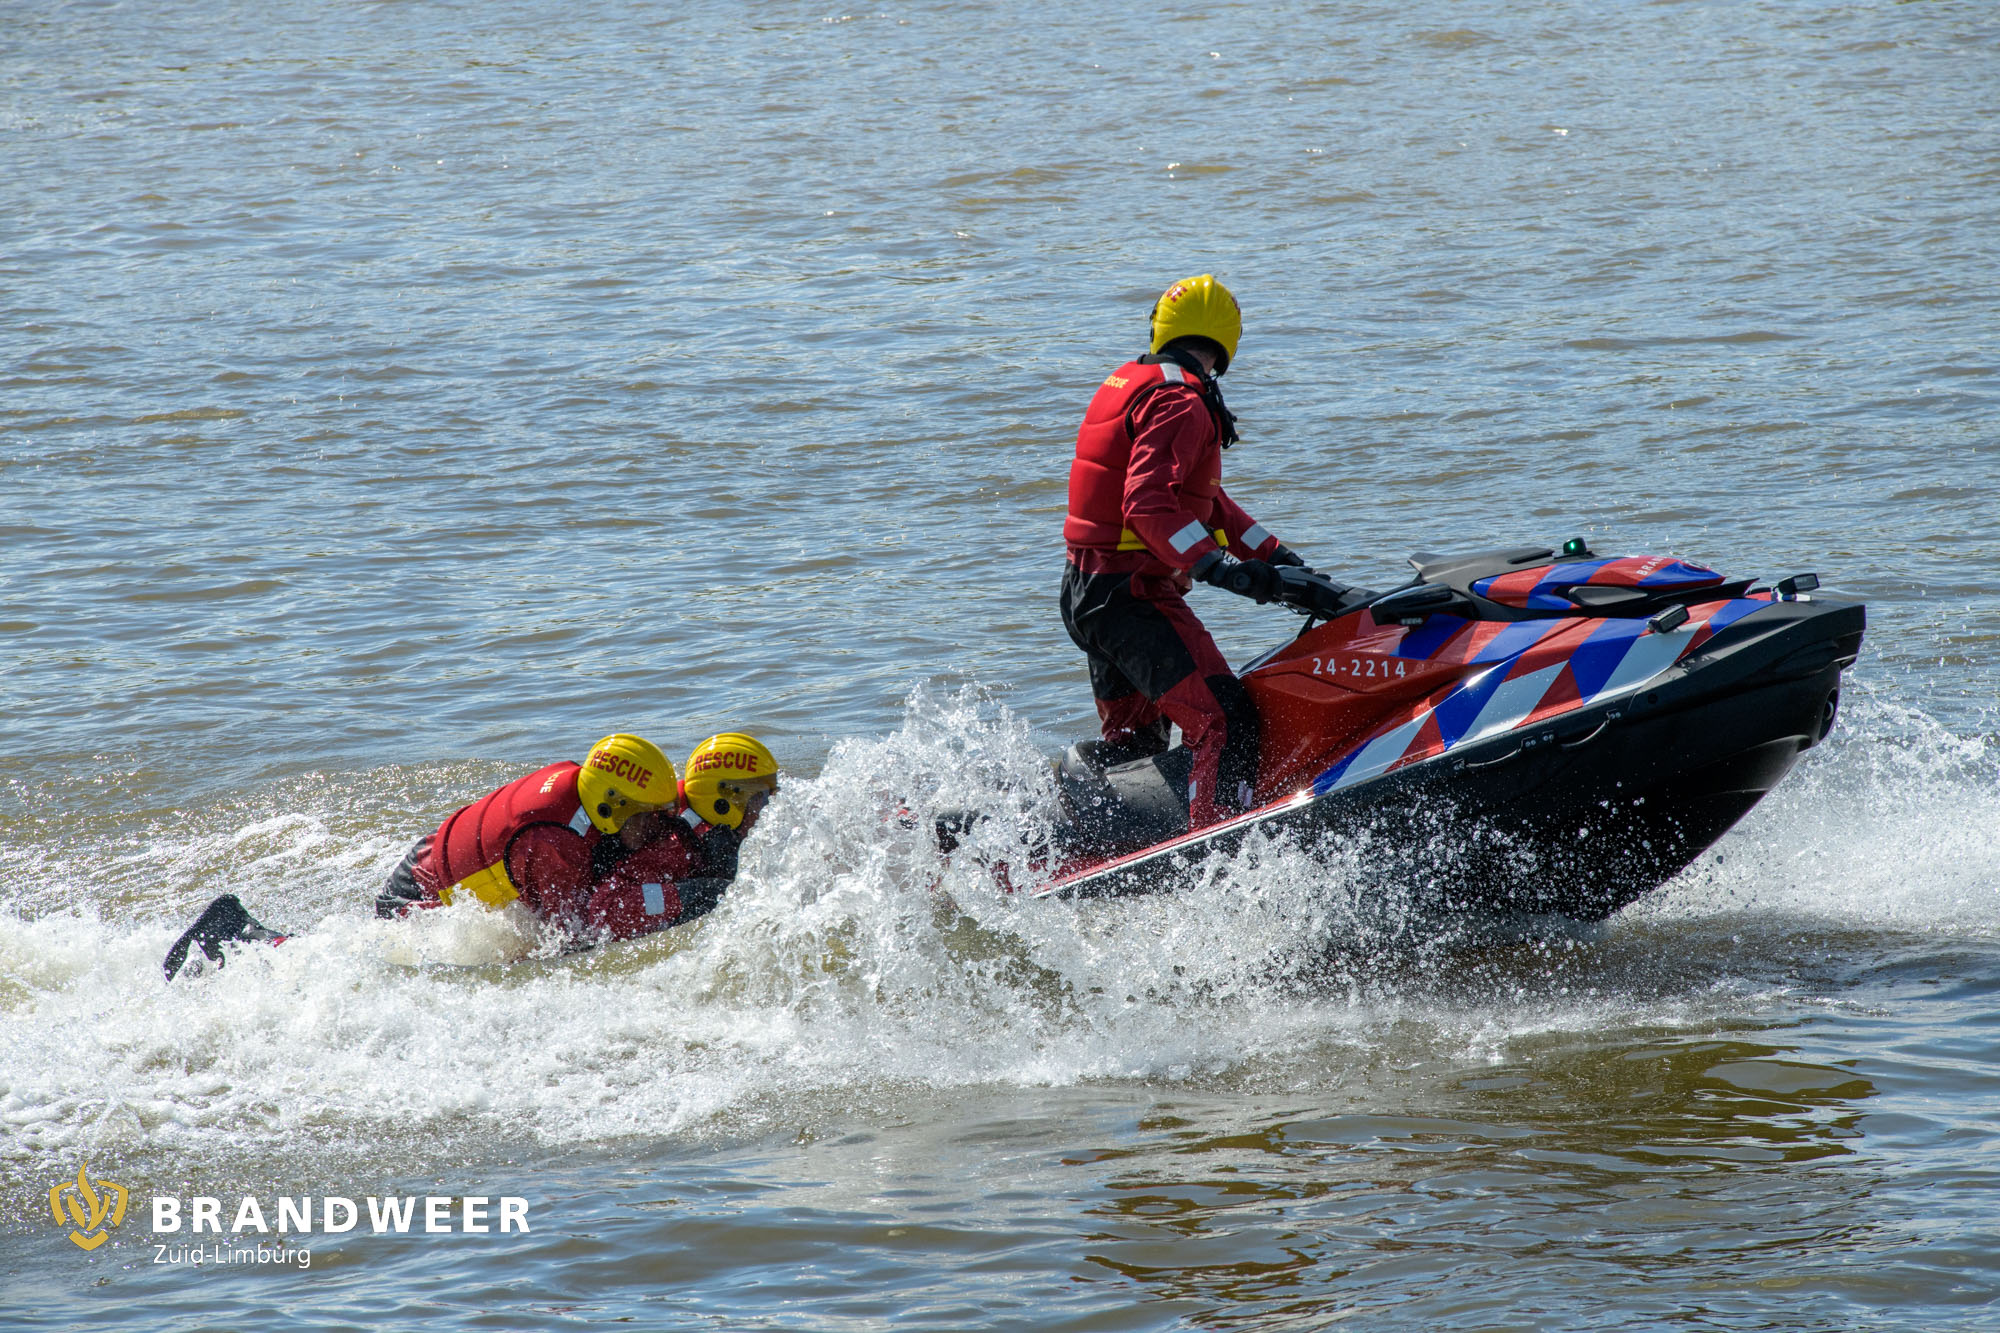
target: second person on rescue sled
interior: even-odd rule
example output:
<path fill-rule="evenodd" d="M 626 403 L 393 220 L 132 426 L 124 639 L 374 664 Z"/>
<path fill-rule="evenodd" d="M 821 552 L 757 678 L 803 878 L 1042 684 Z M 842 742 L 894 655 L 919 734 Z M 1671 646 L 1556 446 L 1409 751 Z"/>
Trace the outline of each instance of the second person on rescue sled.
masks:
<path fill-rule="evenodd" d="M 1193 760 L 1188 795 L 1190 827 L 1196 830 L 1245 810 L 1251 800 L 1259 746 L 1258 723 L 1250 698 L 1184 597 L 1196 580 L 1268 603 L 1281 586 L 1275 566 L 1305 564 L 1222 490 L 1221 456 L 1239 437 L 1217 382 L 1233 361 L 1241 333 L 1240 308 L 1231 292 L 1210 274 L 1172 284 L 1152 307 L 1148 353 L 1114 370 L 1096 390 L 1078 434 L 1064 531 L 1067 553 L 1061 600 L 1064 625 L 1085 654 L 1104 739 L 1100 753 L 1107 764 L 1159 754 L 1168 746 L 1170 724 L 1178 724 Z"/>

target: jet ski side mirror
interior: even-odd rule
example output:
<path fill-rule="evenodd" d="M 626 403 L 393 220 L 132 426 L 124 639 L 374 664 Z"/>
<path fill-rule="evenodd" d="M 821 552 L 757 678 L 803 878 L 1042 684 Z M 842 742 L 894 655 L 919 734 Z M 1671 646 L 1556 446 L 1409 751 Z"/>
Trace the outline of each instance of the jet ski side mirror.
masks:
<path fill-rule="evenodd" d="M 1447 585 L 1431 583 L 1415 583 L 1392 591 L 1372 599 L 1369 608 L 1377 621 L 1420 619 L 1445 608 L 1461 599 L 1461 594 Z"/>
<path fill-rule="evenodd" d="M 1648 619 L 1647 626 L 1652 633 L 1659 634 L 1670 633 L 1689 621 L 1690 613 L 1684 604 L 1676 604 Z"/>

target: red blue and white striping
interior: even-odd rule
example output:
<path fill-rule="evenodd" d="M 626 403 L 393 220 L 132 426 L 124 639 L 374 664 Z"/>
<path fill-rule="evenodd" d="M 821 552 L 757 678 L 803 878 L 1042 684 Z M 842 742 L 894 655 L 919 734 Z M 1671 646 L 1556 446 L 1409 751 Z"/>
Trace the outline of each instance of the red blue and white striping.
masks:
<path fill-rule="evenodd" d="M 1569 611 L 1575 604 L 1564 595 L 1568 589 L 1579 586 L 1636 588 L 1651 591 L 1676 590 L 1721 584 L 1723 576 L 1712 570 L 1680 560 L 1656 556 L 1633 556 L 1573 561 L 1508 572 L 1479 580 L 1470 586 L 1475 594 L 1502 605 L 1525 609 Z"/>
<path fill-rule="evenodd" d="M 1486 666 L 1401 709 L 1313 781 L 1311 790 L 1317 796 L 1445 754 L 1454 749 L 1590 705 L 1637 693 L 1724 627 L 1771 603 L 1765 595 L 1693 605 L 1687 622 L 1668 632 L 1653 631 L 1645 620 L 1576 618 L 1512 622 L 1472 621 L 1449 615 L 1435 616 L 1406 633 L 1392 651 L 1398 658 L 1440 665 Z M 1721 581 L 1708 571 L 1674 562 L 1673 586 L 1699 585 L 1685 570 Z M 1551 584 L 1558 582 L 1552 569 L 1526 571 Z M 1632 560 L 1580 562 L 1596 566 L 1645 563 Z"/>

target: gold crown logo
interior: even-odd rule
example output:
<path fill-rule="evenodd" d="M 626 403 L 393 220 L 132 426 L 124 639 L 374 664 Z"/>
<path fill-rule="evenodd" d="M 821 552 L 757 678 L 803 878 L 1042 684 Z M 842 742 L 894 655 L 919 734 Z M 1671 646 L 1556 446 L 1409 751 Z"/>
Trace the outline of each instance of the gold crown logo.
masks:
<path fill-rule="evenodd" d="M 128 1192 L 125 1187 L 103 1179 L 92 1182 L 87 1176 L 88 1165 L 85 1161 L 73 1182 L 67 1181 L 49 1190 L 50 1208 L 55 1224 L 60 1227 L 75 1226 L 68 1236 L 79 1248 L 90 1252 L 108 1240 L 109 1229 L 121 1223 L 127 1206 Z"/>

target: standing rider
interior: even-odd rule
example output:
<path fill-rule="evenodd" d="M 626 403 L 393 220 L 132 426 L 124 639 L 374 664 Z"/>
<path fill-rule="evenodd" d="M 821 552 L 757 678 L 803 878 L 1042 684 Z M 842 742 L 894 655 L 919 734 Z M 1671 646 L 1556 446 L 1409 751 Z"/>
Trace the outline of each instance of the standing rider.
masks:
<path fill-rule="evenodd" d="M 1251 699 L 1184 598 L 1195 579 L 1268 603 L 1281 587 L 1275 565 L 1305 564 L 1221 490 L 1221 453 L 1239 438 L 1217 383 L 1234 358 L 1241 331 L 1239 304 L 1222 283 L 1205 273 L 1174 284 L 1155 302 L 1150 321 L 1150 353 L 1120 367 L 1103 381 L 1086 411 L 1070 472 L 1062 610 L 1065 627 L 1086 656 L 1104 739 L 1100 751 L 1109 763 L 1159 754 L 1167 748 L 1169 724 L 1178 724 L 1194 760 L 1188 791 L 1190 829 L 1199 829 L 1246 809 L 1252 801 L 1260 737 Z"/>
<path fill-rule="evenodd" d="M 602 939 L 629 940 L 712 912 L 737 872 L 738 848 L 777 789 L 777 763 L 766 746 L 743 733 L 722 733 L 703 742 L 689 758 L 687 782 L 678 783 L 671 761 L 650 741 L 622 732 L 599 741 L 580 766 L 564 760 L 517 779 L 454 813 L 412 847 L 375 898 L 375 915 L 386 918 L 471 898 L 496 909 L 517 903 L 558 933 L 567 948 L 582 948 Z M 214 900 L 168 954 L 163 968 L 171 980 L 194 946 L 219 965 L 224 942 L 284 939 L 254 920 L 233 893 Z"/>

